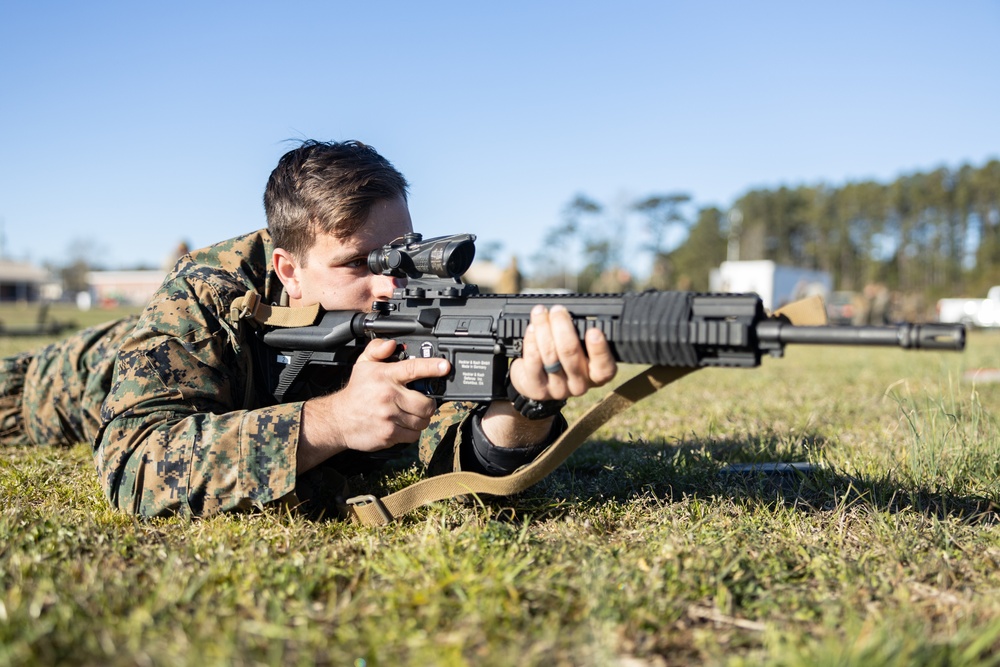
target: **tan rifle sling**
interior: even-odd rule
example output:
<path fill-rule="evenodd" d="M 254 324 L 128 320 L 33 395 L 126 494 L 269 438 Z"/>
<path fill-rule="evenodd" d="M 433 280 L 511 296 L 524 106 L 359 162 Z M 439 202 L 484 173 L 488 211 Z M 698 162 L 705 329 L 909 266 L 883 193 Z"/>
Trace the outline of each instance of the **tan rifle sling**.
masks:
<path fill-rule="evenodd" d="M 265 303 L 260 295 L 255 291 L 249 291 L 245 295 L 234 300 L 230 308 L 230 316 L 233 322 L 237 322 L 242 319 L 249 319 L 262 326 L 280 327 L 285 328 L 310 326 L 316 323 L 321 311 L 321 306 L 317 304 L 306 307 L 275 306 Z"/>
<path fill-rule="evenodd" d="M 416 508 L 431 502 L 468 494 L 510 495 L 523 490 L 541 480 L 556 468 L 599 427 L 640 400 L 697 369 L 660 366 L 651 366 L 604 397 L 564 431 L 561 436 L 531 463 L 506 476 L 493 477 L 471 472 L 452 472 L 424 479 L 396 492 L 380 498 L 371 495 L 354 497 L 348 500 L 348 512 L 356 520 L 365 525 L 383 525 Z"/>

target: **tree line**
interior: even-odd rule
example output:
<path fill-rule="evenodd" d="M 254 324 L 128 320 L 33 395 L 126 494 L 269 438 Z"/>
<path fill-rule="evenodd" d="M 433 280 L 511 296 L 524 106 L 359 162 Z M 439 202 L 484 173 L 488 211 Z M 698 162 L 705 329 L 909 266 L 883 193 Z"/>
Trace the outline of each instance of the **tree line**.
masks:
<path fill-rule="evenodd" d="M 867 179 L 838 186 L 823 184 L 750 190 L 738 198 L 726 212 L 712 205 L 697 207 L 688 193 L 654 194 L 608 205 L 579 193 L 565 207 L 560 222 L 548 231 L 543 248 L 536 256 L 536 277 L 547 285 L 586 291 L 642 288 L 707 290 L 710 270 L 728 258 L 745 260 L 766 259 L 787 265 L 828 271 L 833 276 L 835 289 L 856 291 L 877 283 L 901 295 L 920 295 L 926 303 L 947 295 L 984 295 L 989 286 L 1000 283 L 1000 160 L 992 160 L 977 168 L 968 164 L 903 175 L 886 184 Z M 626 234 L 639 227 L 640 248 L 650 269 L 641 278 L 625 271 L 634 255 L 625 258 Z"/>

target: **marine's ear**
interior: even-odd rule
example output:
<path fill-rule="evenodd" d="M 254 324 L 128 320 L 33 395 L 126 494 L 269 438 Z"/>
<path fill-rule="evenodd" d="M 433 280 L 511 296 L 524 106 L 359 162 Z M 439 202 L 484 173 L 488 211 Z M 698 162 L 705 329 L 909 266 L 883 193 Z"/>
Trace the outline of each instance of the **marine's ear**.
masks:
<path fill-rule="evenodd" d="M 289 251 L 281 248 L 275 248 L 272 254 L 272 263 L 275 273 L 284 286 L 286 292 L 290 300 L 302 299 L 302 291 L 299 276 L 299 263 Z"/>

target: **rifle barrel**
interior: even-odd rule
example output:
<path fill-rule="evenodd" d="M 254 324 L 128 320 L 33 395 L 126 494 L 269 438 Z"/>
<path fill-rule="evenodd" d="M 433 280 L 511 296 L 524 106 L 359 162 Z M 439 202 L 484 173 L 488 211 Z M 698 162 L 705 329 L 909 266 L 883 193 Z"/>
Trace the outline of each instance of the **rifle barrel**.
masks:
<path fill-rule="evenodd" d="M 905 349 L 946 350 L 959 351 L 964 349 L 966 337 L 965 327 L 961 325 L 904 323 L 892 326 L 862 326 L 856 327 L 816 326 L 796 326 L 776 320 L 768 320 L 758 324 L 757 333 L 760 341 L 782 344 L 846 345 L 898 347 Z"/>

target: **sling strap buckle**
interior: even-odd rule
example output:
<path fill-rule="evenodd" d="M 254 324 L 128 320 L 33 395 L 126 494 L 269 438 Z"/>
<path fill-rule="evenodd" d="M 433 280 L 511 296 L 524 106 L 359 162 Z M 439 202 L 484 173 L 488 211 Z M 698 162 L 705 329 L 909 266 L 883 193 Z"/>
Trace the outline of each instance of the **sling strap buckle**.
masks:
<path fill-rule="evenodd" d="M 393 522 L 393 517 L 384 504 L 381 498 L 371 494 L 353 496 L 345 501 L 348 506 L 364 507 L 374 503 L 376 509 L 384 520 L 386 524 Z"/>

